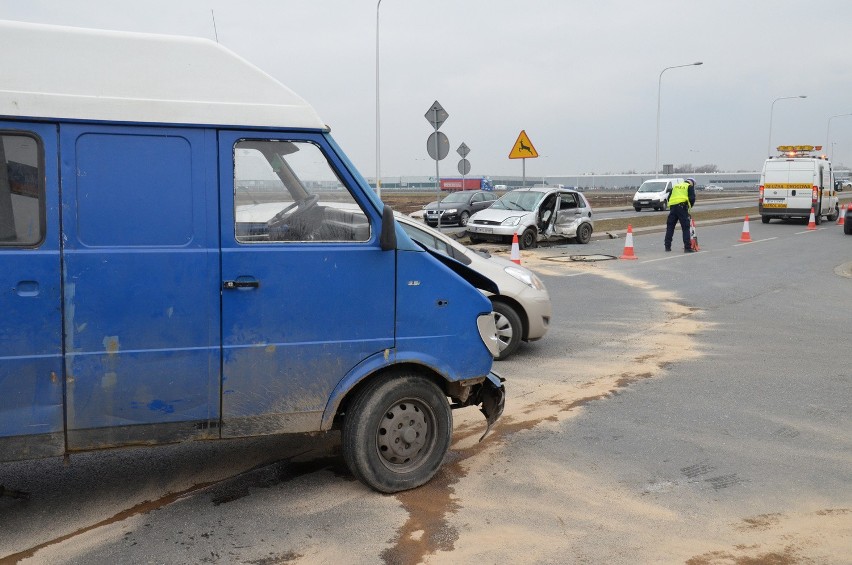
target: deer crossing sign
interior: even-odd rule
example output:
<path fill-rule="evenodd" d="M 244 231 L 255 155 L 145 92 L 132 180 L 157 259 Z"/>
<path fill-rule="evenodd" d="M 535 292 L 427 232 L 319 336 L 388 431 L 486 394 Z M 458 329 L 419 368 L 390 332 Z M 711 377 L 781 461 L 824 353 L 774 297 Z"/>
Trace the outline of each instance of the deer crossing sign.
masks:
<path fill-rule="evenodd" d="M 524 130 L 522 130 L 519 135 L 509 155 L 509 159 L 530 158 L 537 158 L 538 154 L 532 143 Z"/>

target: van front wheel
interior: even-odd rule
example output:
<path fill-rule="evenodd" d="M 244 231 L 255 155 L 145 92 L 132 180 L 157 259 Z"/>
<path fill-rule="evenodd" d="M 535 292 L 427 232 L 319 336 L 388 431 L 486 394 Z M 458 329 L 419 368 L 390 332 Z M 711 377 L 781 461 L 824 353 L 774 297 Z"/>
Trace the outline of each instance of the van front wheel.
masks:
<path fill-rule="evenodd" d="M 452 432 L 452 413 L 447 398 L 437 385 L 423 377 L 413 374 L 403 374 L 376 380 L 357 393 L 345 413 L 342 434 L 342 451 L 348 468 L 359 480 L 379 492 L 392 493 L 418 487 L 429 481 L 439 469 L 450 444 Z"/>

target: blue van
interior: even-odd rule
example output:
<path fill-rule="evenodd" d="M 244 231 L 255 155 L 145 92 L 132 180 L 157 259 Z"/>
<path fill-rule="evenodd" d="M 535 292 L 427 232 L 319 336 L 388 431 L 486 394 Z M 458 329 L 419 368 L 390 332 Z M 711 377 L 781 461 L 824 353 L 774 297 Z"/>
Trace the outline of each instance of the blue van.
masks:
<path fill-rule="evenodd" d="M 103 448 L 340 429 L 344 459 L 355 476 L 379 492 L 394 492 L 423 485 L 438 470 L 452 438 L 452 408 L 480 406 L 489 428 L 503 411 L 504 388 L 490 367 L 498 349 L 491 303 L 475 286 L 496 293 L 494 283 L 448 258 L 430 254 L 407 236 L 334 141 L 312 107 L 280 83 L 218 44 L 201 39 L 0 22 L 0 328 L 0 460 L 34 459 Z"/>

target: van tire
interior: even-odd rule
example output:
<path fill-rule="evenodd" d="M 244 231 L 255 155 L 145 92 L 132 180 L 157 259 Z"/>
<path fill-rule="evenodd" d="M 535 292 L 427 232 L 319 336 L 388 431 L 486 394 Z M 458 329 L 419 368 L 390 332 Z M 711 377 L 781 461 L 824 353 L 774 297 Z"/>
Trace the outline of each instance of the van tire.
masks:
<path fill-rule="evenodd" d="M 526 229 L 521 235 L 519 239 L 519 248 L 522 249 L 535 248 L 537 244 L 537 233 L 536 229 L 531 227 Z"/>
<path fill-rule="evenodd" d="M 761 216 L 761 220 L 763 224 L 767 224 L 769 223 L 771 218 L 769 216 L 763 215 Z"/>
<path fill-rule="evenodd" d="M 852 221 L 848 222 L 847 223 L 844 219 L 844 234 L 847 235 L 852 235 Z"/>
<path fill-rule="evenodd" d="M 815 225 L 820 225 L 822 221 L 822 218 L 820 213 L 819 212 L 815 212 L 814 216 L 815 220 Z"/>
<path fill-rule="evenodd" d="M 827 216 L 827 220 L 831 222 L 836 221 L 839 217 L 839 210 L 837 206 L 836 206 L 834 210 Z M 845 226 L 845 221 L 844 224 Z"/>
<path fill-rule="evenodd" d="M 642 208 L 641 206 L 634 206 L 634 210 L 637 212 L 641 212 Z"/>
<path fill-rule="evenodd" d="M 450 445 L 452 433 L 452 415 L 447 397 L 435 383 L 415 373 L 403 373 L 377 379 L 358 391 L 346 410 L 342 430 L 342 450 L 345 462 L 355 477 L 374 490 L 385 493 L 393 493 L 418 487 L 429 481 L 439 469 Z"/>

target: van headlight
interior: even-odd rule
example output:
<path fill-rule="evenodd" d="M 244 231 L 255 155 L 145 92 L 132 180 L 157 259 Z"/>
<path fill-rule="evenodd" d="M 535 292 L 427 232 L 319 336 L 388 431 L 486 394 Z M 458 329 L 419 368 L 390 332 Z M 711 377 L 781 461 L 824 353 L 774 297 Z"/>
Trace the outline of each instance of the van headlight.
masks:
<path fill-rule="evenodd" d="M 503 268 L 505 272 L 514 278 L 535 289 L 541 291 L 545 290 L 543 282 L 532 272 L 528 270 L 511 266 Z"/>
<path fill-rule="evenodd" d="M 516 226 L 520 223 L 521 217 L 522 216 L 515 216 L 517 217 L 512 217 L 508 218 L 501 222 L 502 227 L 503 226 Z"/>

